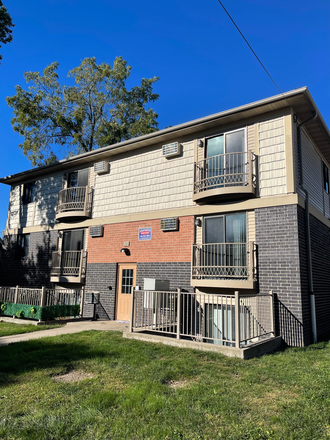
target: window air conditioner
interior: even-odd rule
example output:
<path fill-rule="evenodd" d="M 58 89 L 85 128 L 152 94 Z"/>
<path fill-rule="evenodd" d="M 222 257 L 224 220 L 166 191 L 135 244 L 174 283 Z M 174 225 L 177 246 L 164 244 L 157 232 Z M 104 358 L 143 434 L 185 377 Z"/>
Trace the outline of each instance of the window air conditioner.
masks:
<path fill-rule="evenodd" d="M 177 231 L 178 229 L 178 218 L 163 218 L 165 219 L 161 219 L 161 230 L 164 231 Z"/>
<path fill-rule="evenodd" d="M 180 144 L 177 142 L 172 142 L 174 143 L 167 144 L 162 146 L 162 156 L 167 158 L 176 156 L 180 155 L 181 151 Z"/>
<path fill-rule="evenodd" d="M 107 173 L 109 169 L 109 162 L 107 161 L 101 161 L 103 162 L 94 163 L 94 170 L 95 174 L 100 174 Z"/>
<path fill-rule="evenodd" d="M 91 226 L 90 229 L 90 236 L 93 237 L 102 237 L 103 235 L 103 226 L 101 225 L 97 225 L 99 226 Z"/>

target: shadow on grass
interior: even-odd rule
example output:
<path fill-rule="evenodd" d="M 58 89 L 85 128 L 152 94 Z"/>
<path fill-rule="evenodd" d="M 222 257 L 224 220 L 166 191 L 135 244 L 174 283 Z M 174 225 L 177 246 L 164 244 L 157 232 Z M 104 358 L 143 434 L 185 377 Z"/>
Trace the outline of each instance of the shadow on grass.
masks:
<path fill-rule="evenodd" d="M 89 331 L 78 334 L 61 336 L 21 342 L 4 346 L 0 346 L 0 386 L 6 384 L 10 381 L 15 381 L 14 376 L 26 373 L 32 371 L 60 367 L 66 369 L 73 363 L 89 359 L 97 358 L 99 359 L 107 357 L 111 362 L 111 358 L 116 358 L 118 355 L 117 351 L 106 344 L 99 343 L 93 344 L 93 340 L 98 332 L 94 331 Z M 120 333 L 117 338 L 121 338 Z"/>

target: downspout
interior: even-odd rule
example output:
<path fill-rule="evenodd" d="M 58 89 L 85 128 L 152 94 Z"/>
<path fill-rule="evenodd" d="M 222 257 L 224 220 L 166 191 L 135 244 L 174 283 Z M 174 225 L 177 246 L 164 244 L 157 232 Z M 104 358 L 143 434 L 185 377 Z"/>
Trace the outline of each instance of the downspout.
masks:
<path fill-rule="evenodd" d="M 313 342 L 316 343 L 317 341 L 316 317 L 315 304 L 315 297 L 313 288 L 312 265 L 311 246 L 310 233 L 309 210 L 309 195 L 308 190 L 304 188 L 303 181 L 302 153 L 301 138 L 301 127 L 314 119 L 318 116 L 317 112 L 314 112 L 313 116 L 302 122 L 297 126 L 297 145 L 298 149 L 299 171 L 299 184 L 300 188 L 305 194 L 305 225 L 306 243 L 307 261 L 308 283 L 308 290 L 310 302 L 310 311 L 312 332 Z"/>

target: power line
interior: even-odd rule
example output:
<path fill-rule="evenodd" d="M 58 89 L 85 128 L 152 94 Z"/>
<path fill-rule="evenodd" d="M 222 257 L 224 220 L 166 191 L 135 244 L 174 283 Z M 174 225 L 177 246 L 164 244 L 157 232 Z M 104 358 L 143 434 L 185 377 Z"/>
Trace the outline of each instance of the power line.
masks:
<path fill-rule="evenodd" d="M 279 91 L 282 96 L 283 94 L 282 92 L 274 80 L 261 61 L 249 43 L 237 25 L 233 19 L 220 0 L 218 0 L 218 2 L 222 7 L 234 25 L 246 43 L 258 61 L 273 83 Z"/>

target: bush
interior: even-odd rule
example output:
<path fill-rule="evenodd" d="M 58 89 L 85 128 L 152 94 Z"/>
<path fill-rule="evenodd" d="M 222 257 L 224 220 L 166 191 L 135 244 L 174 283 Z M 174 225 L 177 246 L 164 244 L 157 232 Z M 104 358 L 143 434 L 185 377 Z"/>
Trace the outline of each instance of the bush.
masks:
<path fill-rule="evenodd" d="M 24 318 L 24 311 L 22 310 L 20 310 L 16 312 L 16 317 L 19 318 Z"/>
<path fill-rule="evenodd" d="M 4 312 L 6 311 L 7 307 L 7 303 L 3 303 L 2 305 L 1 303 L 1 311 Z"/>

